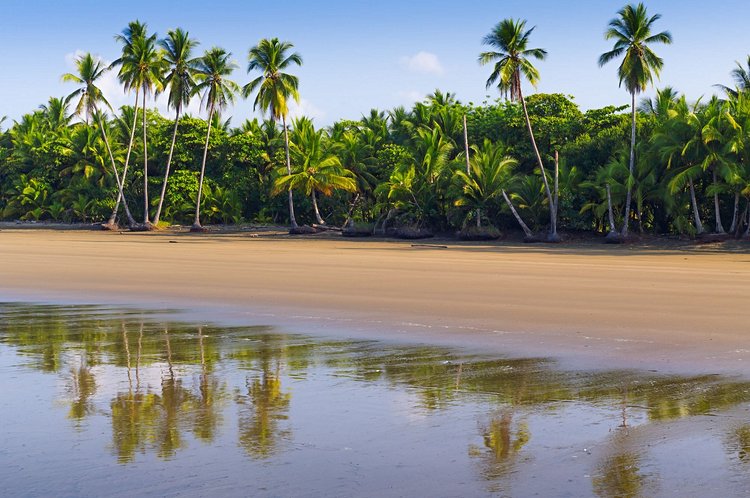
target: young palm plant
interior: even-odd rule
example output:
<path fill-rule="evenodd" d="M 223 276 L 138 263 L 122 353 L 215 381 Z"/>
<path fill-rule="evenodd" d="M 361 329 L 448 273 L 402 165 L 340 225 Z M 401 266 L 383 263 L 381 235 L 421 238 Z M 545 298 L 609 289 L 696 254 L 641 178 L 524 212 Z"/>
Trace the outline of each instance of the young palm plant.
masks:
<path fill-rule="evenodd" d="M 234 102 L 235 95 L 239 92 L 239 86 L 233 81 L 228 78 L 237 66 L 230 60 L 231 54 L 220 48 L 214 47 L 209 50 L 195 64 L 195 78 L 197 83 L 194 89 L 195 94 L 202 94 L 202 106 L 208 111 L 207 124 L 207 133 L 202 160 L 196 204 L 194 222 L 190 231 L 199 232 L 205 231 L 200 222 L 200 207 L 209 141 L 214 114 L 221 111 L 230 103 Z"/>
<path fill-rule="evenodd" d="M 287 190 L 299 190 L 311 197 L 314 213 L 318 224 L 324 225 L 325 221 L 321 216 L 317 201 L 317 192 L 328 197 L 336 190 L 343 190 L 349 192 L 354 192 L 357 188 L 355 176 L 352 172 L 343 167 L 338 156 L 330 152 L 327 142 L 328 138 L 324 130 L 315 130 L 311 121 L 301 118 L 293 123 L 293 140 L 291 150 L 295 166 L 291 174 L 283 175 L 283 170 L 274 184 L 274 194 Z"/>
<path fill-rule="evenodd" d="M 623 59 L 618 69 L 620 87 L 624 84 L 631 97 L 631 141 L 629 165 L 629 171 L 632 176 L 635 168 L 636 119 L 636 95 L 644 90 L 659 74 L 663 66 L 663 60 L 655 54 L 649 46 L 656 43 L 671 44 L 672 36 L 668 31 L 652 34 L 654 23 L 662 17 L 658 14 L 649 17 L 645 6 L 640 2 L 637 6 L 630 4 L 620 10 L 617 18 L 612 19 L 605 34 L 606 40 L 616 40 L 613 49 L 601 55 L 598 62 L 600 67 L 623 55 Z M 625 204 L 625 213 L 621 237 L 627 237 L 632 191 L 629 181 Z"/>
<path fill-rule="evenodd" d="M 78 74 L 67 73 L 62 76 L 63 81 L 76 83 L 82 86 L 66 97 L 66 103 L 78 97 L 78 101 L 75 107 L 76 114 L 84 116 L 87 125 L 92 115 L 97 115 L 97 120 L 107 151 L 118 187 L 118 198 L 123 199 L 123 204 L 128 221 L 131 226 L 135 225 L 135 221 L 123 196 L 123 182 L 120 177 L 103 122 L 103 116 L 98 113 L 98 103 L 102 102 L 105 106 L 110 107 L 101 90 L 95 83 L 109 68 L 88 53 L 78 57 L 75 62 Z"/>
<path fill-rule="evenodd" d="M 511 101 L 520 101 L 524 112 L 524 116 L 534 152 L 540 169 L 549 206 L 550 218 L 550 228 L 547 238 L 548 242 L 557 242 L 561 239 L 557 233 L 557 208 L 549 183 L 544 165 L 536 142 L 522 90 L 522 81 L 525 77 L 535 88 L 540 78 L 538 70 L 531 64 L 530 57 L 543 61 L 547 53 L 543 48 L 528 48 L 530 36 L 535 28 L 526 30 L 526 20 L 505 19 L 496 25 L 490 33 L 484 37 L 483 44 L 488 45 L 496 50 L 481 53 L 479 57 L 480 64 L 484 65 L 494 63 L 493 70 L 486 83 L 487 89 L 496 83 L 502 95 L 509 96 Z"/>
<path fill-rule="evenodd" d="M 197 41 L 189 37 L 189 33 L 178 28 L 168 32 L 167 38 L 160 41 L 159 43 L 163 50 L 163 60 L 169 69 L 164 79 L 164 86 L 169 90 L 168 97 L 168 106 L 175 110 L 175 118 L 173 131 L 159 202 L 152 223 L 157 227 L 160 220 L 165 197 L 176 140 L 180 115 L 183 107 L 188 105 L 192 97 L 195 85 L 194 74 L 197 60 L 192 57 L 192 50 L 198 45 Z"/>
<path fill-rule="evenodd" d="M 243 87 L 243 96 L 247 97 L 257 90 L 257 94 L 253 106 L 254 110 L 260 107 L 263 113 L 268 113 L 275 121 L 282 119 L 284 133 L 287 175 L 292 174 L 288 131 L 286 121 L 289 110 L 287 101 L 291 98 L 299 102 L 299 94 L 298 89 L 299 81 L 297 77 L 283 72 L 294 64 L 302 65 L 302 57 L 297 52 L 289 53 L 294 47 L 291 43 L 274 38 L 260 40 L 258 44 L 249 50 L 247 72 L 260 71 L 262 74 Z M 295 215 L 292 190 L 290 188 L 288 195 L 290 222 L 293 230 L 298 227 Z"/>

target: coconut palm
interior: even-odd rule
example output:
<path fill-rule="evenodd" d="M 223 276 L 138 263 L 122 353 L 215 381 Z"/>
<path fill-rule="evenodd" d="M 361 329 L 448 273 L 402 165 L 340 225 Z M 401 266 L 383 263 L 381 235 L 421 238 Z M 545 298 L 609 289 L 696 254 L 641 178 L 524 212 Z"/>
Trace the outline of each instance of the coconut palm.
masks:
<path fill-rule="evenodd" d="M 65 128 L 67 128 L 70 123 L 72 116 L 69 115 L 69 104 L 65 98 L 50 97 L 48 104 L 43 104 L 40 107 L 46 119 L 51 130 L 58 132 Z"/>
<path fill-rule="evenodd" d="M 626 89 L 631 95 L 631 141 L 629 165 L 629 173 L 633 175 L 635 164 L 636 121 L 636 95 L 646 89 L 647 85 L 653 82 L 654 77 L 658 77 L 663 65 L 663 60 L 656 55 L 648 45 L 657 43 L 671 44 L 672 36 L 668 31 L 652 34 L 654 23 L 662 17 L 658 14 L 649 17 L 645 6 L 640 2 L 637 6 L 630 4 L 620 10 L 617 18 L 612 19 L 605 34 L 605 40 L 616 40 L 613 49 L 601 55 L 598 62 L 600 67 L 617 58 L 624 56 L 618 70 L 620 86 L 624 84 Z M 623 237 L 627 237 L 632 192 L 629 184 L 626 196 L 624 221 L 621 233 Z"/>
<path fill-rule="evenodd" d="M 126 89 L 139 88 L 142 96 L 142 115 L 144 174 L 144 226 L 149 227 L 148 170 L 147 118 L 146 107 L 146 100 L 152 94 L 160 92 L 162 88 L 162 76 L 164 64 L 161 54 L 157 48 L 157 34 L 147 36 L 144 25 L 137 24 L 131 31 L 137 33 L 131 40 L 125 40 L 123 55 L 120 61 L 120 79 L 125 85 Z M 143 31 L 138 31 L 142 27 Z"/>
<path fill-rule="evenodd" d="M 106 107 L 111 108 L 100 88 L 95 84 L 109 68 L 100 60 L 93 57 L 89 52 L 78 57 L 75 62 L 78 74 L 67 73 L 62 76 L 63 81 L 79 84 L 82 86 L 65 98 L 66 103 L 78 97 L 78 101 L 75 105 L 75 113 L 84 116 L 87 124 L 91 116 L 98 113 L 98 103 L 103 103 Z M 105 129 L 103 122 L 103 116 L 99 115 L 98 123 L 107 151 L 118 187 L 118 197 L 123 199 L 123 183 L 120 178 Z M 136 224 L 126 202 L 123 202 L 127 218 L 131 225 Z"/>
<path fill-rule="evenodd" d="M 530 36 L 535 28 L 526 29 L 526 20 L 505 19 L 496 25 L 492 31 L 483 38 L 483 44 L 491 47 L 496 50 L 481 53 L 479 57 L 479 63 L 483 65 L 494 63 L 493 70 L 486 83 L 487 89 L 496 84 L 502 95 L 509 97 L 511 101 L 521 101 L 526 123 L 535 155 L 540 169 L 549 206 L 550 218 L 550 227 L 548 235 L 548 241 L 555 242 L 560 240 L 557 231 L 557 207 L 547 179 L 546 171 L 535 139 L 522 89 L 522 81 L 525 77 L 535 88 L 540 78 L 538 70 L 533 66 L 530 59 L 544 60 L 547 53 L 543 48 L 528 48 Z"/>
<path fill-rule="evenodd" d="M 281 42 L 276 38 L 260 40 L 258 44 L 249 50 L 248 61 L 248 73 L 259 70 L 262 74 L 243 87 L 243 96 L 247 97 L 257 90 L 253 108 L 269 113 L 274 120 L 282 119 L 284 133 L 287 174 L 291 175 L 291 165 L 289 141 L 286 119 L 288 112 L 288 100 L 291 98 L 299 102 L 298 86 L 299 82 L 297 77 L 283 72 L 294 64 L 302 65 L 302 57 L 296 52 L 289 54 L 294 45 L 289 42 Z M 290 222 L 293 228 L 298 227 L 295 215 L 292 190 L 288 191 Z"/>
<path fill-rule="evenodd" d="M 208 148 L 214 114 L 221 111 L 230 103 L 234 102 L 234 95 L 240 91 L 238 84 L 228 78 L 237 66 L 230 60 L 231 54 L 218 47 L 213 47 L 204 54 L 195 64 L 195 78 L 197 83 L 194 89 L 194 94 L 202 94 L 201 100 L 202 106 L 208 111 L 207 124 L 207 132 L 203 155 L 196 203 L 195 216 L 191 231 L 204 231 L 200 221 L 200 207 Z"/>
<path fill-rule="evenodd" d="M 188 105 L 192 96 L 195 83 L 193 76 L 196 60 L 192 58 L 192 50 L 198 45 L 197 41 L 189 37 L 189 33 L 179 28 L 168 31 L 168 37 L 158 42 L 163 50 L 163 59 L 169 70 L 164 79 L 164 85 L 169 91 L 167 104 L 175 110 L 175 119 L 172 139 L 170 147 L 159 201 L 153 221 L 154 225 L 158 225 L 165 197 L 176 140 L 180 115 L 183 107 Z"/>
<path fill-rule="evenodd" d="M 730 73 L 735 85 L 734 89 L 720 84 L 715 86 L 722 88 L 729 97 L 737 97 L 740 93 L 745 92 L 750 90 L 750 55 L 748 55 L 746 64 L 747 68 L 738 61 L 735 62 L 736 66 Z"/>
<path fill-rule="evenodd" d="M 294 130 L 291 151 L 295 166 L 291 174 L 279 175 L 274 185 L 274 194 L 286 190 L 300 190 L 311 199 L 317 223 L 322 225 L 326 223 L 320 213 L 317 202 L 317 192 L 330 197 L 335 190 L 342 190 L 353 193 L 357 188 L 355 174 L 343 167 L 338 156 L 331 152 L 327 143 L 328 137 L 324 130 L 316 130 L 310 120 L 301 117 L 292 124 Z"/>

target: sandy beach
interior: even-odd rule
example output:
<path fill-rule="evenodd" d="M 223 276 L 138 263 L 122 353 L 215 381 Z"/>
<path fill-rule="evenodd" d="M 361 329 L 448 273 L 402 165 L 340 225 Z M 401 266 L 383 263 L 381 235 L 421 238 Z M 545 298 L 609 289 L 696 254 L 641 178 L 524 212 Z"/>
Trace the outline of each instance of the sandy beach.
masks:
<path fill-rule="evenodd" d="M 728 371 L 750 375 L 750 352 L 746 314 L 750 297 L 750 256 L 747 249 L 720 250 L 705 246 L 651 247 L 635 245 L 616 247 L 592 244 L 532 245 L 515 244 L 477 245 L 428 241 L 424 245 L 401 241 L 353 240 L 329 237 L 315 239 L 242 234 L 116 233 L 80 231 L 3 229 L 0 233 L 0 297 L 14 300 L 125 304 L 194 309 L 207 319 L 305 327 L 319 332 L 425 342 L 443 342 L 509 353 L 550 356 L 593 365 L 673 370 Z"/>

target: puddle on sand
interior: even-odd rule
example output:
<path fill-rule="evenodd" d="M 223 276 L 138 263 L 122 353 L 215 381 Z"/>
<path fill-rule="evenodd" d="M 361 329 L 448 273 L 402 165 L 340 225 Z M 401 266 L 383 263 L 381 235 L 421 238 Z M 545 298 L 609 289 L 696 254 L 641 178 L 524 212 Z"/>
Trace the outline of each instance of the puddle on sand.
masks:
<path fill-rule="evenodd" d="M 742 495 L 750 491 L 750 381 L 711 375 L 680 377 L 630 371 L 568 371 L 545 358 L 507 358 L 478 355 L 441 347 L 395 345 L 376 341 L 323 340 L 303 335 L 282 334 L 269 327 L 219 327 L 194 325 L 151 313 L 111 307 L 30 305 L 0 303 L 0 421 L 0 496 L 119 495 L 404 496 L 474 496 L 478 495 L 605 496 Z"/>

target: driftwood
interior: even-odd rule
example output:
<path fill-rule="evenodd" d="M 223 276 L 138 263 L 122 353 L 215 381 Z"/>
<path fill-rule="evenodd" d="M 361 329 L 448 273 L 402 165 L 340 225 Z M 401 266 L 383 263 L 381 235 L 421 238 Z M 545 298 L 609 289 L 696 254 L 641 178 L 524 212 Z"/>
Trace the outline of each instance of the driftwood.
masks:
<path fill-rule="evenodd" d="M 316 224 L 312 224 L 313 228 L 319 231 L 334 231 L 341 232 L 343 228 L 332 226 Z"/>
<path fill-rule="evenodd" d="M 444 245 L 424 244 L 411 244 L 411 247 L 418 248 L 433 248 L 444 249 L 448 249 L 448 246 Z"/>

